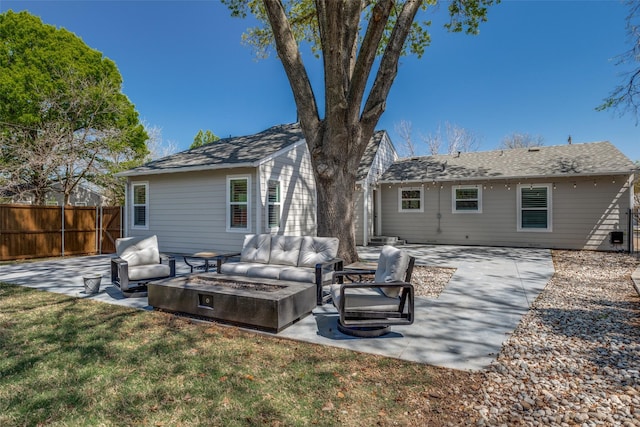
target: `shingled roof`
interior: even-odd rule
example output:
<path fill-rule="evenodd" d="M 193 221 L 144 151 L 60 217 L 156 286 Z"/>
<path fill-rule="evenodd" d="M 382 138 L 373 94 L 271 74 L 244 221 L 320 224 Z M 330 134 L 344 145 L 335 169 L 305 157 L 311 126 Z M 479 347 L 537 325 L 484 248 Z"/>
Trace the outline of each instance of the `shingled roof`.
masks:
<path fill-rule="evenodd" d="M 253 135 L 225 138 L 203 146 L 174 154 L 145 164 L 141 166 L 118 174 L 120 176 L 135 176 L 168 173 L 241 167 L 255 167 L 280 152 L 298 143 L 304 143 L 304 136 L 298 123 L 275 126 Z M 374 135 L 367 147 L 358 171 L 358 179 L 364 179 L 372 163 L 385 131 L 378 131 Z"/>
<path fill-rule="evenodd" d="M 436 181 L 464 181 L 498 179 L 575 177 L 584 176 L 611 175 L 629 174 L 636 170 L 636 166 L 610 142 L 598 142 L 596 143 L 573 144 L 481 152 L 468 152 L 452 155 L 439 155 L 402 159 L 394 163 L 381 177 L 382 183 Z"/>
<path fill-rule="evenodd" d="M 174 154 L 148 163 L 120 174 L 122 176 L 130 176 L 214 169 L 236 167 L 255 167 L 280 151 L 304 140 L 299 124 L 286 124 L 272 127 L 256 134 L 245 136 L 225 138 L 206 145 Z"/>

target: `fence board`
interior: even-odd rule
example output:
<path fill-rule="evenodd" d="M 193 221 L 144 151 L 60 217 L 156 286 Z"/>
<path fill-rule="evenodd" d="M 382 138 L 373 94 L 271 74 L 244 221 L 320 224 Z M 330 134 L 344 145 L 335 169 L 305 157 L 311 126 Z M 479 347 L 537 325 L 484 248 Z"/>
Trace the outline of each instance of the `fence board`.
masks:
<path fill-rule="evenodd" d="M 87 207 L 65 206 L 0 205 L 0 260 L 7 260 L 70 255 L 78 255 L 102 253 L 111 253 L 115 251 L 114 242 L 116 238 L 120 237 L 120 207 Z M 97 228 L 101 225 L 109 224 L 111 228 L 106 232 Z M 101 215 L 107 212 L 107 221 Z M 106 233 L 110 238 L 103 239 Z"/>

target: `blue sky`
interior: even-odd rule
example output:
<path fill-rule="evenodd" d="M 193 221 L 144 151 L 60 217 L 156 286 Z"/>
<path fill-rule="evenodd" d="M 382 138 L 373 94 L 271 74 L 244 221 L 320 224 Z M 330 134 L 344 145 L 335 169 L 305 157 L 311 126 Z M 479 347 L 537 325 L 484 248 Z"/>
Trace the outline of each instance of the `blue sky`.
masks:
<path fill-rule="evenodd" d="M 479 150 L 494 150 L 506 136 L 516 132 L 543 136 L 545 145 L 565 144 L 570 134 L 574 143 L 609 140 L 634 161 L 640 159 L 640 129 L 632 115 L 620 116 L 612 112 L 595 112 L 596 108 L 621 80 L 624 69 L 615 66 L 615 57 L 630 48 L 624 27 L 627 8 L 618 0 L 594 1 L 505 1 L 489 10 L 489 21 L 482 25 L 478 37 L 449 33 L 442 29 L 447 7 L 442 6 L 427 18 L 433 20 L 432 42 L 422 59 L 404 57 L 378 128 L 387 130 L 397 146 L 403 142 L 393 129 L 402 119 L 411 123 L 420 154 L 428 154 L 427 145 L 420 145 L 420 136 L 436 132 L 439 124 L 450 122 L 471 131 L 479 138 Z M 68 29 L 117 64 L 124 81 L 123 91 L 136 106 L 142 120 L 150 126 L 160 128 L 164 143 L 172 143 L 180 150 L 188 148 L 199 129 L 209 129 L 221 137 L 254 133 L 276 124 L 296 121 L 296 112 L 291 91 L 282 66 L 274 56 L 266 60 L 256 60 L 251 49 L 241 44 L 240 36 L 254 21 L 231 18 L 226 7 L 217 1 L 0 1 L 0 12 L 26 10 L 42 18 L 45 23 Z M 304 58 L 317 94 L 322 94 L 321 62 L 306 53 Z"/>

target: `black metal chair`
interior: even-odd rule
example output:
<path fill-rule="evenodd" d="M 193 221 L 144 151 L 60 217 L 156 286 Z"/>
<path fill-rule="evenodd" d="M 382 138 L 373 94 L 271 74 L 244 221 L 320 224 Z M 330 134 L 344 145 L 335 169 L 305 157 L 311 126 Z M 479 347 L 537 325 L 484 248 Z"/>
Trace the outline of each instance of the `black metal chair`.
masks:
<path fill-rule="evenodd" d="M 347 270 L 334 273 L 334 283 L 331 287 L 331 297 L 340 317 L 338 324 L 338 329 L 345 334 L 361 337 L 374 337 L 383 335 L 389 332 L 392 325 L 411 325 L 414 321 L 414 289 L 410 282 L 413 269 L 415 262 L 415 258 L 392 246 L 386 246 L 382 249 L 376 270 L 367 271 L 363 270 Z M 356 277 L 360 278 L 356 282 L 344 283 L 344 279 Z M 362 278 L 367 275 L 371 275 L 373 280 L 366 282 Z"/>

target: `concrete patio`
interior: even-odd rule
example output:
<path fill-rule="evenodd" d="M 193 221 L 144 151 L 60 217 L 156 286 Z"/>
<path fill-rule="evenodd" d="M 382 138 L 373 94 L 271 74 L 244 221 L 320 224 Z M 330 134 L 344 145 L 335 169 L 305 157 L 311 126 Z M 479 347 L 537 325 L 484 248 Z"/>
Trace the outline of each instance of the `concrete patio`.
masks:
<path fill-rule="evenodd" d="M 416 322 L 411 326 L 395 326 L 391 333 L 383 337 L 368 339 L 350 337 L 337 331 L 337 311 L 330 305 L 318 307 L 311 314 L 279 333 L 279 337 L 338 347 L 426 364 L 464 370 L 483 370 L 495 359 L 505 341 L 554 273 L 550 250 L 540 249 L 415 245 L 402 247 L 416 257 L 418 265 L 452 267 L 458 269 L 438 299 L 416 297 Z M 151 310 L 146 298 L 124 298 L 119 290 L 110 284 L 109 255 L 95 256 L 13 264 L 0 266 L 0 281 L 97 301 L 147 310 Z M 82 276 L 90 273 L 101 274 L 103 278 L 100 293 L 93 295 L 85 295 Z M 379 247 L 360 247 L 359 251 L 362 259 L 377 261 Z M 177 256 L 176 269 L 178 275 L 190 273 L 190 268 Z"/>

